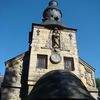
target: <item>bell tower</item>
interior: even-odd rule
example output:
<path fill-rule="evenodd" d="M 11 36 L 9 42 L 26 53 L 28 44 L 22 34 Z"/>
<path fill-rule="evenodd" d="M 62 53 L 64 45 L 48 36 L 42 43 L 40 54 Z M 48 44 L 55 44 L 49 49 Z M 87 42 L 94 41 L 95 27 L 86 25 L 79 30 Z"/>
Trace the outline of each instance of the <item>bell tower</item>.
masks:
<path fill-rule="evenodd" d="M 57 70 L 61 69 L 63 70 L 70 71 L 73 73 L 75 73 L 80 79 L 79 66 L 78 51 L 77 47 L 76 36 L 76 32 L 77 30 L 72 28 L 68 28 L 64 25 L 63 25 L 61 21 L 62 15 L 62 13 L 58 6 L 58 2 L 55 0 L 51 0 L 48 5 L 48 7 L 44 10 L 43 15 L 43 22 L 40 24 L 33 24 L 32 27 L 32 31 L 30 34 L 30 54 L 29 69 L 28 82 L 29 88 L 29 92 L 30 92 L 37 80 L 42 76 L 48 72 L 53 70 Z"/>

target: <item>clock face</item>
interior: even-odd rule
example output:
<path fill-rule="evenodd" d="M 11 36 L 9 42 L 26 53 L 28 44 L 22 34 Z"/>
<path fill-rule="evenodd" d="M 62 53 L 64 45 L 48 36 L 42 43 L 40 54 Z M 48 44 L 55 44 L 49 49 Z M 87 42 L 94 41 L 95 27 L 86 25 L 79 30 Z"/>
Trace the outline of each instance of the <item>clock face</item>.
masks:
<path fill-rule="evenodd" d="M 52 53 L 50 60 L 51 58 L 51 62 L 56 64 L 60 62 L 61 60 L 61 56 L 59 54 L 55 53 L 53 55 Z"/>

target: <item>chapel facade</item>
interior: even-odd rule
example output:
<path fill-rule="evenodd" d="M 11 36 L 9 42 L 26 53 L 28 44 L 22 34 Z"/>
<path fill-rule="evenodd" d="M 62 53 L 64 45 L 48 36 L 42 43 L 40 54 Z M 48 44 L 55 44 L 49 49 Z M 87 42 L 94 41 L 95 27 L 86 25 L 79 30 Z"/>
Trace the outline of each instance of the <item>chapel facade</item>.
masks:
<path fill-rule="evenodd" d="M 67 27 L 61 22 L 62 14 L 62 13 L 58 6 L 58 2 L 55 0 L 51 0 L 48 5 L 48 7 L 44 10 L 43 15 L 43 19 L 41 24 L 32 23 L 32 30 L 29 34 L 29 50 L 5 62 L 6 68 L 4 78 L 2 85 L 2 99 L 0 100 L 25 100 L 29 95 L 34 87 L 34 86 L 41 77 L 47 73 L 54 70 L 64 70 L 72 73 L 78 77 L 83 83 L 84 85 L 92 96 L 96 99 L 98 96 L 98 91 L 96 87 L 95 76 L 94 77 L 95 70 L 92 66 L 87 63 L 82 59 L 79 57 L 77 45 L 76 35 L 77 29 Z"/>

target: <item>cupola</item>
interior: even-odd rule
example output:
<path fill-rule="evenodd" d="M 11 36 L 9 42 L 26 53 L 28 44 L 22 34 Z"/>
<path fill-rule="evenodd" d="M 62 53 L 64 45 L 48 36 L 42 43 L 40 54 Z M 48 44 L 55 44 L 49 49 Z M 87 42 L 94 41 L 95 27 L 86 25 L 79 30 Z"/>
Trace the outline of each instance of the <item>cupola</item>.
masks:
<path fill-rule="evenodd" d="M 48 5 L 48 7 L 44 10 L 43 15 L 43 22 L 45 22 L 47 20 L 51 20 L 60 22 L 61 21 L 62 13 L 60 9 L 58 7 L 58 2 L 55 0 L 51 0 Z"/>

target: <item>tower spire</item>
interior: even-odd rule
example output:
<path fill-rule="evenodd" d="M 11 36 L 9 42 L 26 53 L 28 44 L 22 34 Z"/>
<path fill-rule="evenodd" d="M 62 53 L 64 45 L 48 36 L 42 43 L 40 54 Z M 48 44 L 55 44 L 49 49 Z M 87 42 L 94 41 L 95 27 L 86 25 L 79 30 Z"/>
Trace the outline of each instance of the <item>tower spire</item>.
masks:
<path fill-rule="evenodd" d="M 46 20 L 51 21 L 60 22 L 61 21 L 62 13 L 60 9 L 58 7 L 58 2 L 56 0 L 52 0 L 48 3 L 48 7 L 44 10 L 43 15 L 43 22 L 48 21 Z"/>

